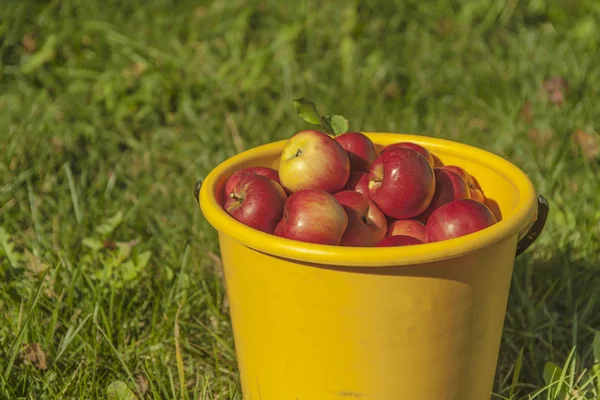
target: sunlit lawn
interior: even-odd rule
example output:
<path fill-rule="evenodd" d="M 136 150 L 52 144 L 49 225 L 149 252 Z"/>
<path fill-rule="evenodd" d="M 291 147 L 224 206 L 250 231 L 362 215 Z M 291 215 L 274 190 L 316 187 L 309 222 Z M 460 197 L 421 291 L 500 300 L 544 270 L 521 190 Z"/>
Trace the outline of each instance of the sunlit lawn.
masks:
<path fill-rule="evenodd" d="M 494 392 L 507 398 L 598 399 L 600 383 L 591 369 L 600 356 L 600 338 L 594 356 L 593 338 L 600 326 L 600 174 L 600 101 L 600 7 L 593 1 L 555 3 L 481 0 L 462 4 L 445 1 L 406 2 L 226 1 L 18 1 L 5 1 L 0 8 L 0 273 L 0 398 L 106 398 L 109 385 L 117 380 L 147 398 L 240 399 L 233 341 L 221 275 L 217 234 L 204 220 L 192 194 L 193 184 L 221 161 L 244 149 L 286 137 L 307 126 L 295 113 L 291 99 L 304 94 L 329 112 L 346 115 L 353 130 L 403 132 L 448 138 L 481 147 L 508 158 L 529 174 L 537 189 L 550 200 L 551 214 L 545 231 L 536 244 L 516 261 Z M 552 382 L 551 362 L 568 368 Z"/>

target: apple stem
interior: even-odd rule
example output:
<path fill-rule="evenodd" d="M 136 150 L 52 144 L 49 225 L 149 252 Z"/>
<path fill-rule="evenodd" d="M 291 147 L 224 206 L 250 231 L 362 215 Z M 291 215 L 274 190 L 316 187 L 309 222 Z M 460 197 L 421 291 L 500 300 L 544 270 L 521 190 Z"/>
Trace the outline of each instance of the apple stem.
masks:
<path fill-rule="evenodd" d="M 367 224 L 368 221 L 367 216 L 367 212 L 366 212 L 362 214 L 360 218 L 363 223 Z"/>
<path fill-rule="evenodd" d="M 301 155 L 302 154 L 302 150 L 300 149 L 298 149 L 294 157 L 297 157 Z"/>
<path fill-rule="evenodd" d="M 243 197 L 240 197 L 236 196 L 232 191 L 229 196 L 231 198 L 241 203 L 243 201 Z"/>
<path fill-rule="evenodd" d="M 382 179 L 376 178 L 372 178 L 369 180 L 368 187 L 370 189 L 374 189 L 380 187 L 382 183 Z"/>

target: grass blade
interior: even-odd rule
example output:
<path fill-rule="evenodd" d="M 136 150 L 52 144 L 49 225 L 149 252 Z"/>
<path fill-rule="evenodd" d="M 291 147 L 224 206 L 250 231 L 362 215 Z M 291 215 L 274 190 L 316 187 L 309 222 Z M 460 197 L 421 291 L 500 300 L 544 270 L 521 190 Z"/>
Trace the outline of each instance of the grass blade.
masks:
<path fill-rule="evenodd" d="M 31 305 L 29 309 L 26 317 L 10 349 L 9 353 L 9 357 L 5 366 L 3 377 L 5 381 L 9 378 L 15 360 L 19 350 L 23 336 L 28 326 L 28 324 L 39 301 L 42 291 L 43 286 L 48 270 L 47 268 L 43 274 L 41 278 L 36 291 Z"/>
<path fill-rule="evenodd" d="M 524 350 L 522 347 L 515 363 L 515 365 L 512 380 L 509 393 L 509 398 L 512 398 L 516 392 L 522 366 L 523 360 Z"/>
<path fill-rule="evenodd" d="M 82 217 L 79 202 L 79 197 L 77 193 L 71 169 L 69 163 L 66 163 L 65 166 L 69 188 L 71 193 L 71 198 L 72 202 L 77 223 L 81 223 Z"/>
<path fill-rule="evenodd" d="M 100 324 L 96 324 L 96 327 L 100 332 L 107 342 L 123 368 L 136 391 L 137 393 L 137 385 L 133 376 L 131 372 L 125 363 L 118 351 L 114 346 L 106 334 L 99 325 Z"/>
<path fill-rule="evenodd" d="M 179 314 L 181 308 L 180 304 L 176 313 L 175 317 L 174 332 L 174 336 L 176 352 L 177 367 L 181 394 L 181 398 L 188 398 L 187 393 L 185 386 L 185 376 L 183 360 L 182 358 L 180 345 Z"/>
<path fill-rule="evenodd" d="M 72 326 L 68 329 L 67 333 L 61 342 L 59 346 L 59 350 L 54 360 L 56 362 L 58 362 L 64 352 L 69 346 L 73 340 L 78 334 L 89 319 L 92 317 L 92 312 L 83 319 L 74 331 L 71 331 Z"/>

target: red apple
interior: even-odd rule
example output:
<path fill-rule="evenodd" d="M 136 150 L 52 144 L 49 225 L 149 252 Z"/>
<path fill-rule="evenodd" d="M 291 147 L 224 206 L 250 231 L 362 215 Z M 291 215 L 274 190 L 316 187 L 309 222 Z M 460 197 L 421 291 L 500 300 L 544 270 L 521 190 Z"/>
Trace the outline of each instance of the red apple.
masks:
<path fill-rule="evenodd" d="M 377 153 L 374 145 L 370 138 L 360 132 L 348 132 L 334 138 L 345 149 L 348 154 L 352 171 L 368 172 L 370 166 L 376 157 Z"/>
<path fill-rule="evenodd" d="M 423 244 L 424 242 L 416 238 L 410 236 L 398 235 L 393 236 L 389 236 L 385 238 L 378 243 L 377 243 L 376 247 L 386 247 L 401 246 L 414 245 Z"/>
<path fill-rule="evenodd" d="M 448 165 L 450 166 L 444 166 L 440 168 L 442 168 L 456 173 L 462 177 L 465 181 L 469 187 L 473 187 L 474 185 L 473 179 L 469 173 L 463 168 L 458 166 L 452 165 Z"/>
<path fill-rule="evenodd" d="M 401 142 L 395 143 L 384 147 L 380 154 L 387 151 L 396 149 L 401 148 L 408 148 L 413 150 L 424 156 L 433 169 L 434 165 L 434 159 L 431 153 L 427 149 L 422 146 L 412 142 Z"/>
<path fill-rule="evenodd" d="M 497 221 L 494 215 L 490 209 L 482 203 L 471 199 L 463 199 L 450 202 L 443 205 L 436 209 L 431 215 L 426 225 L 426 236 L 428 242 L 433 242 L 446 240 L 470 234 L 494 225 Z"/>
<path fill-rule="evenodd" d="M 282 217 L 284 206 L 287 197 L 284 190 L 276 181 L 261 175 L 253 173 L 248 173 L 241 175 L 231 190 L 225 201 L 224 208 L 227 213 L 240 222 L 255 229 L 272 234 L 276 226 Z"/>
<path fill-rule="evenodd" d="M 439 207 L 442 205 L 455 200 L 471 198 L 469 188 L 466 182 L 461 176 L 454 172 L 443 167 L 440 168 L 434 168 L 435 180 L 435 193 L 428 207 L 418 218 L 421 222 L 426 223 L 431 214 Z"/>
<path fill-rule="evenodd" d="M 274 233 L 277 236 L 310 243 L 332 245 L 339 245 L 348 224 L 348 217 L 344 209 L 333 195 L 319 189 L 305 189 L 294 192 L 288 197 L 283 210 L 283 217 L 276 227 Z"/>
<path fill-rule="evenodd" d="M 316 130 L 304 130 L 293 135 L 285 145 L 280 158 L 279 175 L 282 186 L 292 192 L 307 189 L 319 189 L 333 194 L 343 189 L 348 179 L 350 172 L 350 161 L 347 153 L 339 143 L 331 137 L 324 133 Z"/>
<path fill-rule="evenodd" d="M 368 173 L 364 172 L 355 171 L 351 172 L 350 176 L 344 190 L 353 190 L 360 193 L 365 194 L 363 195 L 369 196 L 369 191 L 368 186 L 369 182 Z"/>
<path fill-rule="evenodd" d="M 471 198 L 481 202 L 485 204 L 486 197 L 484 192 L 480 185 L 475 176 L 471 175 L 471 178 L 472 184 L 469 184 L 470 191 L 471 195 Z"/>
<path fill-rule="evenodd" d="M 385 216 L 368 196 L 352 190 L 346 190 L 333 195 L 342 206 L 348 216 L 348 225 L 342 237 L 340 244 L 344 246 L 365 247 L 373 246 L 385 237 L 387 226 L 387 221 Z"/>
<path fill-rule="evenodd" d="M 470 187 L 469 189 L 470 191 L 470 195 L 471 199 L 484 203 L 485 201 L 485 196 L 484 196 L 482 191 L 478 189 Z"/>
<path fill-rule="evenodd" d="M 457 173 L 464 178 L 468 185 L 470 194 L 470 198 L 478 201 L 484 203 L 485 197 L 477 180 L 463 168 L 458 166 L 451 165 L 442 167 L 443 168 Z"/>
<path fill-rule="evenodd" d="M 423 242 L 426 242 L 425 225 L 417 220 L 408 219 L 406 220 L 396 220 L 389 224 L 388 225 L 386 236 L 410 236 L 420 240 Z"/>
<path fill-rule="evenodd" d="M 243 168 L 233 173 L 227 181 L 225 187 L 225 193 L 227 197 L 242 175 L 249 173 L 261 175 L 274 180 L 280 184 L 278 171 L 274 169 L 266 167 L 246 167 L 248 168 Z"/>
<path fill-rule="evenodd" d="M 376 158 L 371 167 L 369 174 L 369 196 L 387 216 L 397 219 L 405 219 L 414 217 L 422 213 L 430 203 L 435 190 L 435 179 L 432 167 L 422 155 L 412 149 L 404 148 L 396 148 L 398 149 L 385 151 Z"/>
<path fill-rule="evenodd" d="M 476 177 L 472 175 L 471 174 L 471 178 L 472 184 L 469 184 L 471 188 L 478 189 L 482 191 L 483 194 L 483 191 Z"/>

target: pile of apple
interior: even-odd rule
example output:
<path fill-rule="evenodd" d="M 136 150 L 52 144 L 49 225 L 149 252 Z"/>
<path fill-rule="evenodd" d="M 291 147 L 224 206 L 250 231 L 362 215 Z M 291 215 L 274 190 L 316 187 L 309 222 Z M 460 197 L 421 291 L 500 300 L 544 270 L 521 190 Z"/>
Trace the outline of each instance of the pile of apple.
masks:
<path fill-rule="evenodd" d="M 279 170 L 265 167 L 251 167 L 238 170 L 226 181 L 223 207 L 233 218 L 248 226 L 280 237 L 317 244 L 370 247 L 414 245 L 451 239 L 477 232 L 496 223 L 496 217 L 484 203 L 485 197 L 476 179 L 458 165 L 435 166 L 433 155 L 425 148 L 413 142 L 396 143 L 385 147 L 378 153 L 374 144 L 367 136 L 359 132 L 347 132 L 335 137 L 319 130 L 303 130 L 293 135 L 286 143 L 280 157 Z"/>

